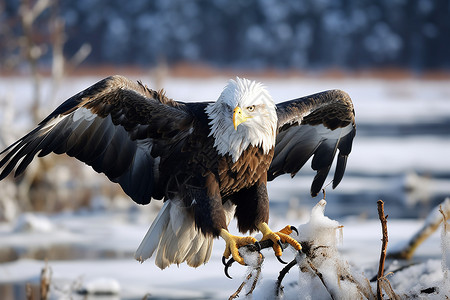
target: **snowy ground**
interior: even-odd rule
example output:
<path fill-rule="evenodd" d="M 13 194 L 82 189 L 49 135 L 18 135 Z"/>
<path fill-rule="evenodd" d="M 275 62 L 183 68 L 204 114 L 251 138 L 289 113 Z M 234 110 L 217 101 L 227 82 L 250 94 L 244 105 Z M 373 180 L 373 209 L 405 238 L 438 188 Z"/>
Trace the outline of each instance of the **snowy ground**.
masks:
<path fill-rule="evenodd" d="M 161 270 L 155 266 L 152 259 L 141 264 L 133 259 L 133 253 L 148 228 L 146 218 L 135 213 L 115 212 L 81 212 L 74 214 L 64 214 L 48 217 L 41 215 L 37 218 L 23 217 L 18 223 L 28 222 L 32 228 L 15 224 L 5 224 L 0 227 L 0 235 L 3 249 L 13 248 L 25 258 L 1 264 L 0 269 L 0 290 L 5 295 L 15 295 L 19 300 L 24 294 L 24 284 L 28 282 L 38 285 L 41 269 L 46 265 L 43 260 L 26 258 L 39 256 L 35 253 L 45 253 L 53 275 L 52 283 L 54 299 L 72 296 L 77 298 L 76 290 L 102 279 L 108 282 L 107 286 L 110 290 L 115 285 L 120 287 L 119 296 L 111 298 L 140 299 L 148 293 L 151 299 L 164 299 L 168 298 L 181 299 L 224 299 L 231 295 L 244 279 L 248 269 L 235 264 L 230 270 L 231 280 L 225 277 L 221 260 L 224 247 L 223 241 L 216 240 L 210 263 L 195 269 L 183 265 Z M 343 241 L 338 247 L 342 257 L 350 263 L 356 274 L 363 274 L 369 279 L 376 275 L 381 246 L 381 229 L 379 221 L 347 217 L 339 221 L 343 227 Z M 430 287 L 442 280 L 440 238 L 440 229 L 419 248 L 413 261 L 405 264 L 416 264 L 420 271 L 399 275 L 408 282 L 407 289 L 419 284 L 426 277 L 430 278 L 426 282 Z M 271 251 L 264 249 L 265 260 L 262 271 L 262 280 L 255 292 L 255 299 L 263 299 L 265 289 L 271 288 L 283 266 L 274 257 Z M 415 220 L 390 220 L 388 224 L 389 236 L 389 248 L 403 242 L 411 235 L 420 228 L 422 222 Z M 287 298 L 302 294 L 297 285 L 300 272 L 294 267 L 283 281 Z M 308 222 L 308 218 L 302 220 L 274 220 L 270 225 L 275 228 L 281 228 L 287 223 L 298 225 Z M 283 260 L 290 261 L 294 256 L 292 251 L 286 250 L 283 256 Z M 405 292 L 404 281 L 398 279 L 396 284 L 402 288 L 397 292 Z M 395 283 L 397 274 L 389 278 Z M 397 262 L 399 267 L 406 262 Z"/>
<path fill-rule="evenodd" d="M 404 241 L 420 228 L 424 218 L 432 208 L 450 194 L 450 85 L 448 81 L 422 81 L 413 79 L 394 81 L 371 79 L 262 79 L 277 102 L 329 89 L 339 88 L 349 93 L 354 101 L 357 116 L 358 130 L 345 177 L 337 190 L 328 189 L 326 214 L 343 225 L 343 241 L 338 250 L 357 272 L 363 272 L 370 279 L 376 273 L 381 245 L 381 231 L 376 209 L 376 200 L 383 199 L 388 220 L 389 248 Z M 149 226 L 154 212 L 150 209 L 123 208 L 119 210 L 95 210 L 62 214 L 35 219 L 24 215 L 9 223 L 0 224 L 0 253 L 11 260 L 0 264 L 0 299 L 24 298 L 25 282 L 37 284 L 41 269 L 46 263 L 39 258 L 49 257 L 49 265 L 53 272 L 54 297 L 67 296 L 79 287 L 103 277 L 109 287 L 120 288 L 120 298 L 141 299 L 148 293 L 151 299 L 184 298 L 222 299 L 232 295 L 246 275 L 246 268 L 234 265 L 230 271 L 233 281 L 224 276 L 221 260 L 224 244 L 221 240 L 216 240 L 211 262 L 195 270 L 183 265 L 160 271 L 151 260 L 139 265 L 133 258 L 133 254 Z M 306 168 L 294 179 L 283 177 L 268 185 L 271 199 L 271 227 L 282 228 L 288 223 L 295 225 L 307 223 L 311 209 L 318 201 L 307 196 L 313 173 Z M 7 132 L 6 141 L 0 140 L 1 148 L 12 141 L 31 124 L 26 114 L 19 114 L 20 118 L 11 125 L 7 112 L 18 111 L 30 105 L 31 86 L 19 78 L 1 78 L 0 83 L 0 122 L 2 131 Z M 441 240 L 439 230 L 418 249 L 412 263 L 420 263 L 415 272 L 390 278 L 400 292 L 410 288 L 405 282 L 435 282 L 442 279 L 441 264 Z M 163 83 L 168 96 L 185 101 L 214 100 L 221 91 L 227 78 L 199 79 L 168 78 Z M 254 299 L 261 299 L 264 288 L 276 279 L 282 267 L 273 257 L 272 253 L 266 250 L 261 285 L 255 290 Z M 47 104 L 50 110 L 63 100 L 101 78 L 85 78 L 67 79 L 54 104 Z M 294 268 L 284 280 L 286 296 L 296 295 L 299 270 Z M 50 96 L 51 90 L 48 83 L 42 92 Z M 151 79 L 141 76 L 142 80 L 151 86 Z M 286 262 L 293 258 L 293 253 L 286 253 L 287 257 Z M 34 224 L 33 229 L 28 231 L 26 224 Z"/>

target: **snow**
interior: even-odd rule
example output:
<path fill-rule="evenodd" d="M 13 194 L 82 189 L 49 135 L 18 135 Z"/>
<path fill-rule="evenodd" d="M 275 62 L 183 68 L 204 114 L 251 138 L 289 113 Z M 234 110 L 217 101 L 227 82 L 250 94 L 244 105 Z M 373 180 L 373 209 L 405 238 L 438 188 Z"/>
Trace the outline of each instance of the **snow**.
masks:
<path fill-rule="evenodd" d="M 330 219 L 324 215 L 326 202 L 323 198 L 312 210 L 310 219 L 308 223 L 299 226 L 299 233 L 298 240 L 303 244 L 307 244 L 309 249 L 304 249 L 305 254 L 297 258 L 298 264 L 300 268 L 299 281 L 304 286 L 315 287 L 312 289 L 298 289 L 299 296 L 304 297 L 317 298 L 316 290 L 325 288 L 334 299 L 356 299 L 362 297 L 370 291 L 370 287 L 365 287 L 365 282 L 359 274 L 355 278 L 347 261 L 340 256 L 337 246 L 339 241 L 342 241 L 342 228 L 338 222 Z M 320 277 L 316 274 L 321 274 L 323 283 L 321 288 L 318 281 Z M 321 297 L 325 297 L 325 292 L 321 291 Z"/>
<path fill-rule="evenodd" d="M 116 279 L 112 278 L 101 277 L 92 280 L 88 282 L 83 286 L 82 290 L 87 294 L 91 294 L 116 295 L 120 293 L 120 285 L 118 281 Z"/>
<path fill-rule="evenodd" d="M 14 227 L 13 232 L 17 233 L 24 232 L 43 232 L 41 233 L 49 232 L 54 230 L 53 226 L 49 219 L 43 216 L 37 214 L 27 213 L 21 215 L 16 222 Z"/>
<path fill-rule="evenodd" d="M 0 223 L 0 257 L 9 258 L 0 264 L 0 291 L 23 290 L 27 281 L 36 286 L 46 257 L 52 272 L 51 290 L 56 298 L 84 298 L 76 292 L 96 287 L 114 292 L 117 298 L 142 298 L 149 293 L 149 298 L 196 299 L 223 299 L 229 297 L 246 278 L 251 269 L 235 264 L 229 270 L 232 280 L 225 277 L 221 260 L 225 244 L 222 240 L 215 240 L 210 262 L 194 270 L 183 264 L 160 271 L 151 259 L 141 265 L 132 257 L 155 215 L 157 202 L 148 207 L 135 206 L 129 199 L 109 200 L 103 196 L 94 194 L 93 205 L 85 210 L 48 215 L 44 213 L 19 215 L 13 201 L 18 196 L 14 186 L 0 181 L 0 217 L 7 222 Z M 324 204 L 310 199 L 308 190 L 314 173 L 307 166 L 292 180 L 288 176 L 278 178 L 268 186 L 272 207 L 269 227 L 280 230 L 287 224 L 299 225 L 300 238 L 328 246 L 330 253 L 317 264 L 324 274 L 332 276 L 343 270 L 351 274 L 362 287 L 362 278 L 370 279 L 376 274 L 381 246 L 381 229 L 376 214 L 376 203 L 370 201 L 383 193 L 399 197 L 401 201 L 386 202 L 389 235 L 388 252 L 403 244 L 429 221 L 410 217 L 406 212 L 414 211 L 418 216 L 425 217 L 433 206 L 429 199 L 450 195 L 449 157 L 450 140 L 445 128 L 440 136 L 431 132 L 403 136 L 401 131 L 393 135 L 378 133 L 375 137 L 370 130 L 359 130 L 349 159 L 347 172 L 337 190 L 327 189 L 327 208 L 324 215 Z M 329 89 L 338 88 L 348 92 L 354 101 L 358 125 L 374 125 L 410 126 L 414 130 L 424 123 L 438 124 L 450 118 L 450 86 L 447 81 L 422 81 L 415 79 L 388 81 L 373 79 L 347 79 L 285 78 L 281 79 L 261 79 L 277 102 Z M 420 298 L 438 298 L 443 295 L 449 295 L 450 233 L 442 226 L 418 248 L 412 261 L 388 261 L 392 274 L 387 277 L 397 295 L 416 295 Z M 6 140 L 0 140 L 2 147 L 11 142 L 32 126 L 28 115 L 22 112 L 14 126 L 3 125 L 15 119 L 9 114 L 25 110 L 31 105 L 31 87 L 20 78 L 1 78 L 0 91 L 9 91 L 9 95 L 0 94 L 0 99 L 13 98 L 22 100 L 0 106 L 9 108 L 0 112 L 1 131 Z M 192 101 L 215 100 L 228 80 L 224 77 L 204 79 L 169 78 L 163 84 L 167 95 L 179 100 Z M 284 299 L 328 299 L 329 293 L 320 280 L 309 272 L 303 272 L 295 265 L 283 280 Z M 274 286 L 280 270 L 284 267 L 274 258 L 273 250 L 262 250 L 265 259 L 261 271 L 261 277 L 253 293 L 253 299 L 266 299 L 274 294 Z M 58 103 L 100 79 L 96 77 L 66 79 L 65 89 L 58 92 Z M 340 280 L 340 287 L 334 277 L 329 277 L 330 289 L 337 295 L 356 294 L 358 290 L 354 283 Z M 60 170 L 53 174 L 46 174 L 73 184 L 81 184 L 70 172 Z M 433 294 L 419 296 L 421 289 L 435 286 L 439 290 Z M 295 258 L 296 253 L 288 249 L 283 252 L 283 260 L 289 261 Z M 92 176 L 92 186 L 95 179 L 88 167 L 79 176 Z M 44 80 L 43 94 L 50 94 L 49 82 Z M 151 87 L 152 80 L 142 76 L 131 79 L 141 79 Z M 233 234 L 237 234 L 235 221 L 229 225 Z M 411 196 L 404 191 L 412 187 L 417 188 Z M 259 262 L 253 258 L 248 264 L 254 266 Z M 56 104 L 45 106 L 50 112 Z M 203 90 L 200 95 L 193 91 Z"/>
<path fill-rule="evenodd" d="M 120 287 L 120 298 L 141 298 L 149 292 L 153 297 L 198 299 L 203 298 L 222 299 L 231 295 L 246 277 L 249 271 L 246 267 L 235 264 L 230 268 L 231 281 L 225 277 L 221 261 L 224 245 L 223 240 L 216 240 L 210 262 L 196 269 L 190 268 L 184 264 L 161 270 L 154 265 L 153 258 L 141 265 L 133 259 L 133 253 L 148 228 L 148 223 L 141 221 L 136 222 L 128 213 L 107 213 L 95 212 L 83 214 L 66 214 L 47 217 L 52 224 L 53 231 L 28 233 L 15 233 L 12 226 L 0 226 L 0 236 L 2 247 L 23 248 L 50 247 L 62 244 L 70 245 L 75 258 L 49 259 L 48 263 L 53 272 L 53 288 L 71 286 L 78 282 L 81 287 L 105 277 L 110 281 L 110 285 Z M 369 278 L 375 274 L 380 250 L 380 225 L 378 220 L 348 219 L 342 220 L 343 230 L 342 244 L 337 243 L 330 256 L 333 260 L 337 258 L 346 269 L 352 269 L 355 277 L 364 275 Z M 396 291 L 405 291 L 414 287 L 412 283 L 432 286 L 442 278 L 440 255 L 440 236 L 437 232 L 418 249 L 417 258 L 424 257 L 424 261 L 395 274 L 389 278 Z M 29 282 L 37 283 L 41 270 L 45 265 L 44 261 L 26 258 L 0 264 L 0 285 Z M 297 299 L 300 292 L 306 296 L 310 290 L 311 299 L 325 299 L 328 294 L 316 277 L 302 272 L 295 266 L 284 279 L 285 299 Z M 307 237 L 314 238 L 331 246 L 333 240 L 339 241 L 339 233 L 335 230 L 339 223 L 322 215 L 322 207 L 313 212 L 310 222 L 299 226 L 300 238 Z M 264 299 L 265 292 L 274 289 L 274 284 L 279 272 L 283 266 L 274 257 L 272 250 L 262 250 L 265 260 L 262 269 L 260 282 L 254 293 L 254 299 Z M 395 244 L 405 239 L 405 232 L 414 232 L 420 228 L 421 223 L 416 220 L 389 220 L 390 244 Z M 269 224 L 273 228 L 282 228 L 286 223 L 295 224 L 294 220 L 276 219 Z M 321 266 L 327 275 L 336 266 L 326 260 Z M 293 251 L 284 250 L 283 260 L 288 261 L 294 258 Z M 65 296 L 75 292 L 67 287 Z M 350 283 L 342 283 L 342 287 L 348 287 Z M 235 221 L 229 227 L 235 229 Z M 255 267 L 256 262 L 247 261 Z"/>

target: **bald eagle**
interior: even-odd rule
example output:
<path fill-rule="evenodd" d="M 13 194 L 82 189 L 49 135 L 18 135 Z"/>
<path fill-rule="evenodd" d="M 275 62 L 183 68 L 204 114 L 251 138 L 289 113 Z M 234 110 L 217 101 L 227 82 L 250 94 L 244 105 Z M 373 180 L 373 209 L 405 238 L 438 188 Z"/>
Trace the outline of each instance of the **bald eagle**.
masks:
<path fill-rule="evenodd" d="M 312 169 L 317 171 L 311 186 L 311 195 L 316 196 L 323 186 L 337 151 L 338 155 L 333 181 L 334 189 L 342 179 L 356 130 L 353 105 L 349 96 L 341 90 L 332 90 L 276 104 L 264 86 L 260 83 L 246 79 L 230 80 L 215 102 L 182 103 L 168 98 L 164 93 L 151 90 L 140 82 L 136 83 L 122 76 L 111 76 L 97 83 L 67 100 L 57 108 L 34 129 L 2 152 L 0 181 L 4 178 L 19 164 L 14 175 L 20 175 L 36 155 L 41 157 L 53 152 L 59 154 L 66 153 L 91 166 L 96 171 L 104 174 L 113 182 L 118 183 L 126 194 L 139 204 L 147 204 L 153 199 L 164 200 L 164 204 L 136 252 L 136 259 L 143 261 L 156 253 L 155 262 L 162 269 L 170 265 L 184 263 L 196 267 L 209 261 L 214 237 L 222 237 L 226 242 L 224 257 L 232 256 L 235 261 L 244 264 L 243 258 L 239 255 L 238 248 L 256 241 L 252 236 L 242 237 L 231 235 L 227 228 L 231 218 L 236 217 L 240 233 L 262 231 L 263 239 L 272 239 L 276 256 L 281 256 L 280 241 L 289 243 L 299 251 L 302 247 L 289 236 L 289 226 L 278 232 L 273 232 L 267 225 L 269 217 L 269 201 L 266 184 L 278 176 L 288 173 L 293 177 L 312 156 Z"/>

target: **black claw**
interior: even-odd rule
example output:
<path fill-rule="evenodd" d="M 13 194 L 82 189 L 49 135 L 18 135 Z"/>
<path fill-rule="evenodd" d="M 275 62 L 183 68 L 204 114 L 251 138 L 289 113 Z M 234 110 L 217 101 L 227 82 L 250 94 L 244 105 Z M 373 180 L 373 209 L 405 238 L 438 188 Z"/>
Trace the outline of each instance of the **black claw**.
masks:
<path fill-rule="evenodd" d="M 222 258 L 222 263 L 225 267 L 226 265 L 226 258 L 224 255 Z"/>
<path fill-rule="evenodd" d="M 232 278 L 228 273 L 228 267 L 226 266 L 224 270 L 226 277 L 228 277 L 229 279 L 233 279 Z"/>
<path fill-rule="evenodd" d="M 283 261 L 280 256 L 276 256 L 276 257 L 280 263 L 285 264 L 287 264 L 287 262 Z"/>
<path fill-rule="evenodd" d="M 228 262 L 226 264 L 227 267 L 229 267 L 235 262 L 234 258 L 230 258 Z"/>
<path fill-rule="evenodd" d="M 282 260 L 280 256 L 276 256 L 276 257 L 280 263 L 284 264 L 288 264 Z M 278 240 L 277 243 L 281 248 L 283 251 L 283 246 L 280 240 Z"/>
<path fill-rule="evenodd" d="M 283 250 L 283 245 L 281 241 L 279 240 L 277 240 L 277 244 L 281 247 L 281 250 Z"/>
<path fill-rule="evenodd" d="M 231 259 L 227 262 L 223 264 L 225 265 L 224 271 L 225 275 L 230 279 L 231 279 L 233 278 L 229 275 L 228 270 L 230 266 L 231 268 L 231 266 L 235 260 L 233 258 L 229 258 Z M 223 261 L 224 263 L 224 260 Z"/>
<path fill-rule="evenodd" d="M 262 249 L 260 244 L 257 240 L 254 244 L 256 247 L 256 249 L 258 252 Z"/>
<path fill-rule="evenodd" d="M 291 230 L 296 232 L 297 235 L 299 235 L 299 233 L 296 227 L 294 226 L 290 226 Z"/>

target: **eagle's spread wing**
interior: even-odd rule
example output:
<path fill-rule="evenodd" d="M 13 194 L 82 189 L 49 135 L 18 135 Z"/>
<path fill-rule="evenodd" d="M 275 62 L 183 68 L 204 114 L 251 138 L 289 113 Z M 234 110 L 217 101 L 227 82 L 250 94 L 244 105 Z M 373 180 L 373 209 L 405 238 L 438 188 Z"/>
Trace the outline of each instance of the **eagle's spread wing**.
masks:
<path fill-rule="evenodd" d="M 105 173 L 111 181 L 119 183 L 125 192 L 136 202 L 142 204 L 150 203 L 151 196 L 155 196 L 158 177 L 159 157 L 168 151 L 169 146 L 185 138 L 189 133 L 193 119 L 184 104 L 168 99 L 160 92 L 153 91 L 139 83 L 133 82 L 121 76 L 112 76 L 101 81 L 67 100 L 45 119 L 32 131 L 2 152 L 4 156 L 0 163 L 0 168 L 4 168 L 0 176 L 0 180 L 7 176 L 20 161 L 15 174 L 21 174 L 30 163 L 36 154 L 41 157 L 53 152 L 58 154 L 65 153 L 78 159 L 93 167 L 95 171 Z"/>
<path fill-rule="evenodd" d="M 293 176 L 298 172 L 312 155 L 312 169 L 317 171 L 311 187 L 311 196 L 317 196 L 325 181 L 338 149 L 339 152 L 333 182 L 333 189 L 337 186 L 341 180 L 345 170 L 347 159 L 352 147 L 352 142 L 356 132 L 353 105 L 350 98 L 345 92 L 338 90 L 332 90 L 277 104 L 278 126 L 274 158 L 268 172 L 268 179 L 271 180 L 282 174 L 289 173 Z"/>

